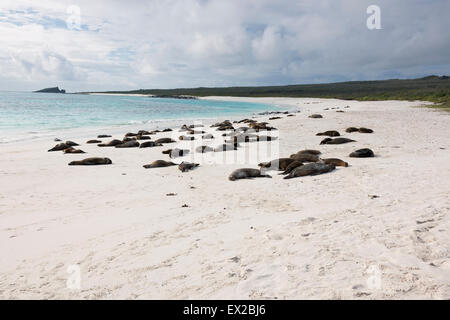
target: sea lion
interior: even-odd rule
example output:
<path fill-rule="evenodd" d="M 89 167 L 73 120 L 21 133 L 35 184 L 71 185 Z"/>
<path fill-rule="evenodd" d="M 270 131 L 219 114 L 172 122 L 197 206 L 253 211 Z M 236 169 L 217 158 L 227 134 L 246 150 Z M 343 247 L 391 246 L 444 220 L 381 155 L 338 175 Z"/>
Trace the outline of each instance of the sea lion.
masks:
<path fill-rule="evenodd" d="M 187 131 L 187 133 L 192 135 L 195 134 L 204 134 L 207 132 L 200 130 L 202 131 L 194 130 L 191 129 Z"/>
<path fill-rule="evenodd" d="M 338 131 L 332 130 L 328 130 L 330 131 L 320 132 L 322 133 L 317 133 L 316 136 L 326 136 L 333 137 L 340 136 L 340 133 Z"/>
<path fill-rule="evenodd" d="M 62 140 L 58 138 L 56 138 L 55 137 L 54 142 L 61 142 Z"/>
<path fill-rule="evenodd" d="M 115 140 L 112 140 L 106 143 L 98 144 L 99 147 L 113 147 L 119 145 L 123 143 L 123 141 L 117 139 L 113 139 Z"/>
<path fill-rule="evenodd" d="M 361 158 L 374 157 L 374 153 L 371 149 L 365 148 L 354 151 L 355 152 L 350 153 L 349 157 L 357 158 Z"/>
<path fill-rule="evenodd" d="M 323 118 L 323 116 L 319 114 L 313 114 L 308 117 L 310 118 Z"/>
<path fill-rule="evenodd" d="M 214 136 L 211 134 L 205 134 L 207 135 L 203 135 L 202 138 L 203 139 L 214 139 Z"/>
<path fill-rule="evenodd" d="M 288 114 L 287 117 L 292 117 L 296 115 L 293 114 Z"/>
<path fill-rule="evenodd" d="M 132 141 L 136 141 L 137 139 L 136 135 L 135 137 L 125 137 L 122 139 L 122 143 Z"/>
<path fill-rule="evenodd" d="M 102 143 L 102 141 L 98 140 L 94 140 L 96 139 L 92 140 L 89 140 L 85 143 L 88 144 L 95 144 Z"/>
<path fill-rule="evenodd" d="M 169 132 L 174 131 L 170 128 L 165 128 L 167 129 L 162 130 L 162 132 Z"/>
<path fill-rule="evenodd" d="M 80 145 L 72 141 L 66 141 L 65 144 L 69 146 L 78 146 Z"/>
<path fill-rule="evenodd" d="M 190 141 L 195 140 L 195 137 L 181 136 L 179 136 L 179 140 L 186 141 Z"/>
<path fill-rule="evenodd" d="M 278 139 L 278 137 L 266 136 L 256 136 L 256 140 L 257 142 L 264 141 L 273 141 Z"/>
<path fill-rule="evenodd" d="M 232 123 L 228 120 L 224 120 L 223 122 L 217 123 L 214 124 L 210 126 L 211 128 L 215 127 L 228 126 L 232 126 Z"/>
<path fill-rule="evenodd" d="M 185 131 L 188 131 L 189 129 L 189 127 L 185 124 L 184 124 L 180 127 L 179 132 Z"/>
<path fill-rule="evenodd" d="M 140 145 L 140 143 L 134 140 L 132 141 L 125 142 L 121 144 L 115 146 L 115 148 L 130 148 L 139 147 Z"/>
<path fill-rule="evenodd" d="M 231 125 L 222 125 L 224 126 L 220 126 L 215 130 L 219 131 L 234 130 L 234 127 Z"/>
<path fill-rule="evenodd" d="M 340 137 L 342 138 L 334 138 L 336 139 L 327 138 L 321 141 L 320 144 L 342 144 L 351 142 L 355 142 L 355 140 L 350 139 Z"/>
<path fill-rule="evenodd" d="M 129 132 L 125 134 L 125 137 L 133 137 L 138 135 L 138 133 L 135 133 Z"/>
<path fill-rule="evenodd" d="M 350 127 L 345 130 L 347 133 L 350 133 L 358 131 L 359 129 L 355 127 Z"/>
<path fill-rule="evenodd" d="M 306 153 L 297 153 L 295 154 L 290 155 L 290 156 L 291 159 L 300 161 L 305 162 L 318 162 L 319 160 L 319 156 L 314 154 Z"/>
<path fill-rule="evenodd" d="M 210 152 L 214 151 L 214 149 L 208 146 L 200 146 L 196 148 L 195 151 L 199 153 L 203 153 Z"/>
<path fill-rule="evenodd" d="M 150 132 L 146 130 L 139 130 L 137 134 L 137 136 L 142 136 L 150 134 Z"/>
<path fill-rule="evenodd" d="M 74 147 L 70 147 L 62 151 L 66 154 L 77 154 L 86 153 L 82 150 L 73 148 Z"/>
<path fill-rule="evenodd" d="M 306 149 L 299 151 L 295 154 L 305 154 L 320 155 L 321 153 L 320 151 L 311 149 Z"/>
<path fill-rule="evenodd" d="M 361 133 L 373 133 L 373 130 L 368 128 L 367 128 L 362 127 L 357 130 Z"/>
<path fill-rule="evenodd" d="M 239 145 L 237 144 L 226 144 L 228 143 L 220 145 L 215 148 L 214 149 L 215 152 L 226 151 L 237 150 Z"/>
<path fill-rule="evenodd" d="M 188 172 L 190 170 L 195 169 L 193 168 L 200 166 L 198 165 L 200 164 L 196 163 L 183 162 L 178 165 L 178 169 L 183 172 Z"/>
<path fill-rule="evenodd" d="M 303 165 L 303 162 L 298 160 L 295 160 L 289 164 L 284 171 L 285 172 L 280 173 L 281 175 L 285 175 L 290 173 L 291 171 L 300 166 Z"/>
<path fill-rule="evenodd" d="M 232 172 L 229 176 L 228 178 L 230 181 L 234 181 L 240 179 L 246 179 L 258 177 L 263 177 L 272 178 L 271 176 L 266 174 L 262 174 L 260 170 L 259 169 L 247 168 L 240 168 L 242 169 L 237 169 Z"/>
<path fill-rule="evenodd" d="M 65 144 L 67 143 L 60 143 L 56 145 L 52 148 L 48 150 L 48 152 L 59 151 L 61 151 L 66 149 L 72 146 Z"/>
<path fill-rule="evenodd" d="M 262 168 L 266 168 L 276 170 L 286 170 L 286 168 L 293 162 L 297 160 L 290 158 L 278 158 L 280 159 L 272 160 L 273 161 L 259 163 L 258 166 Z"/>
<path fill-rule="evenodd" d="M 270 117 L 269 120 L 273 120 L 282 119 L 282 117 L 275 116 L 277 117 Z"/>
<path fill-rule="evenodd" d="M 336 158 L 327 158 L 325 159 L 321 159 L 321 163 L 322 161 L 323 163 L 337 166 L 348 167 L 348 163 L 343 161 L 343 160 Z"/>
<path fill-rule="evenodd" d="M 173 149 L 169 149 L 161 152 L 164 154 L 168 154 L 170 158 L 181 157 L 187 155 L 189 152 L 189 150 L 185 149 L 180 149 L 177 148 Z"/>
<path fill-rule="evenodd" d="M 175 143 L 176 141 L 170 138 L 160 138 L 155 141 L 157 143 L 163 143 L 161 144 L 168 143 Z"/>
<path fill-rule="evenodd" d="M 285 176 L 284 179 L 290 179 L 292 178 L 305 176 L 312 175 L 317 175 L 329 172 L 334 170 L 335 166 L 330 164 L 320 163 L 309 163 L 304 165 L 303 165 L 296 168 L 289 173 L 289 175 Z"/>
<path fill-rule="evenodd" d="M 150 147 L 163 146 L 161 143 L 157 143 L 154 141 L 148 141 L 141 143 L 139 147 L 140 148 L 146 148 Z"/>
<path fill-rule="evenodd" d="M 189 125 L 189 128 L 194 129 L 192 128 L 203 127 L 205 126 L 202 124 L 191 124 L 193 125 Z"/>
<path fill-rule="evenodd" d="M 146 165 L 143 165 L 144 168 L 150 168 L 165 167 L 177 165 L 174 163 L 169 161 L 161 160 L 157 160 L 155 161 L 154 161 L 150 164 Z"/>
<path fill-rule="evenodd" d="M 96 137 L 98 138 L 108 138 L 113 136 L 105 134 L 101 134 Z"/>
<path fill-rule="evenodd" d="M 91 158 L 87 158 L 80 161 L 73 161 L 68 164 L 69 165 L 105 165 L 112 164 L 112 162 L 109 158 L 105 158 L 93 157 Z"/>
<path fill-rule="evenodd" d="M 137 137 L 136 135 L 136 140 L 150 140 L 151 138 L 150 136 L 146 135 L 138 135 Z"/>

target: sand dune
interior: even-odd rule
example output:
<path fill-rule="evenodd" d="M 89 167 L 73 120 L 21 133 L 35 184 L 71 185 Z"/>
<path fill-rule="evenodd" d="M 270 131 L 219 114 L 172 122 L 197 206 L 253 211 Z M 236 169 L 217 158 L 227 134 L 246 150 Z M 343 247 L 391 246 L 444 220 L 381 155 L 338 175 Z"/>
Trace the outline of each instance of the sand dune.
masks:
<path fill-rule="evenodd" d="M 250 144 L 237 151 L 227 151 L 220 155 L 206 154 L 196 170 L 182 174 L 176 167 L 144 169 L 142 165 L 158 159 L 170 159 L 160 151 L 173 147 L 190 148 L 190 142 L 185 141 L 160 147 L 141 149 L 100 148 L 83 142 L 96 137 L 91 135 L 76 140 L 87 155 L 46 151 L 56 143 L 50 139 L 24 143 L 2 145 L 0 157 L 0 298 L 63 299 L 136 299 L 261 299 L 404 299 L 409 298 L 450 299 L 450 192 L 449 113 L 423 108 L 414 108 L 421 103 L 394 101 L 364 102 L 318 99 L 272 98 L 221 98 L 217 99 L 257 101 L 298 108 L 301 113 L 268 122 L 280 130 L 270 133 L 280 137 L 275 141 Z M 346 160 L 351 165 L 323 175 L 285 180 L 275 171 L 270 171 L 272 179 L 228 181 L 227 176 L 238 167 L 257 167 L 258 162 L 271 160 L 273 153 L 285 158 L 301 149 L 319 149 L 325 156 Z M 340 145 L 318 145 L 323 138 L 314 134 L 334 129 L 357 142 Z M 112 158 L 113 166 L 69 167 L 68 162 L 97 155 Z M 358 159 L 347 157 L 351 151 L 367 147 L 375 152 L 376 158 Z M 372 134 L 344 133 L 349 126 L 367 127 L 376 131 Z M 80 273 L 80 289 L 67 285 L 78 266 Z M 151 138 L 178 136 L 185 133 L 158 133 Z M 322 113 L 323 119 L 307 118 L 312 113 Z M 206 143 L 212 146 L 220 144 L 219 138 Z M 222 134 L 206 126 L 207 130 L 218 136 Z M 190 160 L 192 154 L 174 161 Z M 272 116 L 268 115 L 257 118 L 265 121 Z"/>

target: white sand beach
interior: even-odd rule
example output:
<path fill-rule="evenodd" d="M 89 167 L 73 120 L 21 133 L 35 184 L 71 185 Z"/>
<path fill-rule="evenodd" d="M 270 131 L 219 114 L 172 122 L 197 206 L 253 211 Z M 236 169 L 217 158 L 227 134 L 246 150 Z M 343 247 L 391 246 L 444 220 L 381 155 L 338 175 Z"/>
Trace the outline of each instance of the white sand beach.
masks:
<path fill-rule="evenodd" d="M 272 160 L 263 156 L 247 163 L 202 162 L 197 169 L 183 174 L 177 167 L 143 169 L 143 165 L 158 159 L 170 160 L 162 151 L 169 148 L 190 146 L 185 142 L 144 149 L 101 148 L 84 143 L 97 135 L 64 136 L 60 139 L 76 141 L 87 154 L 66 154 L 46 151 L 56 144 L 52 139 L 2 144 L 0 158 L 0 299 L 450 299 L 450 167 L 449 112 L 419 107 L 421 102 L 391 101 L 364 102 L 324 99 L 208 97 L 209 99 L 253 101 L 297 107 L 301 111 L 293 116 L 267 122 L 279 129 L 271 133 L 280 138 L 272 142 L 248 143 L 240 151 L 226 151 L 242 161 L 251 148 L 273 146 L 282 158 L 303 149 L 318 149 L 325 158 L 334 157 L 349 162 L 349 167 L 339 167 L 331 173 L 285 180 L 277 171 L 268 171 L 272 178 L 229 181 L 228 176 L 234 169 L 245 167 L 257 168 L 258 161 Z M 323 138 L 315 133 L 334 129 L 357 142 L 338 145 L 318 145 Z M 67 166 L 70 161 L 94 156 L 109 157 L 114 164 L 106 166 Z M 349 158 L 349 153 L 360 148 L 370 148 L 376 153 L 374 158 Z M 80 270 L 80 288 L 67 286 L 75 266 Z M 350 126 L 372 128 L 374 133 L 344 133 Z M 222 134 L 207 125 L 204 129 L 218 137 L 208 145 L 218 145 Z M 176 130 L 151 137 L 177 137 L 183 134 Z M 312 113 L 322 113 L 323 119 L 307 118 Z M 178 164 L 190 156 L 173 160 Z M 264 122 L 272 115 L 258 117 Z M 125 132 L 112 138 L 122 138 Z"/>

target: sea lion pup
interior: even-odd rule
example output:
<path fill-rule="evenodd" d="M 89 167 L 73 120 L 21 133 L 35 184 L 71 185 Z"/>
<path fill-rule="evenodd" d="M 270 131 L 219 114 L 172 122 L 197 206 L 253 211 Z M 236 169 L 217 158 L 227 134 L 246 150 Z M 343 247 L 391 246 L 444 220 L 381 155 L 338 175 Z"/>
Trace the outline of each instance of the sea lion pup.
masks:
<path fill-rule="evenodd" d="M 215 150 L 211 147 L 207 146 L 200 146 L 196 148 L 195 151 L 199 153 L 213 152 Z"/>
<path fill-rule="evenodd" d="M 317 133 L 316 136 L 326 136 L 333 137 L 340 136 L 340 133 L 338 131 L 332 130 L 328 130 L 330 131 L 320 132 L 322 133 Z"/>
<path fill-rule="evenodd" d="M 291 171 L 300 166 L 303 165 L 303 162 L 298 160 L 294 160 L 294 161 L 290 163 L 282 173 L 279 174 L 281 175 L 285 175 L 290 173 Z"/>
<path fill-rule="evenodd" d="M 286 168 L 293 162 L 297 160 L 290 158 L 278 158 L 280 159 L 272 160 L 273 161 L 259 163 L 258 166 L 262 168 L 267 168 L 270 170 L 286 170 Z"/>
<path fill-rule="evenodd" d="M 101 134 L 96 137 L 98 138 L 109 138 L 113 136 L 105 134 Z"/>
<path fill-rule="evenodd" d="M 114 147 L 123 143 L 123 141 L 116 139 L 114 139 L 106 143 L 98 144 L 99 147 Z"/>
<path fill-rule="evenodd" d="M 357 130 L 361 133 L 373 133 L 373 130 L 368 128 L 367 128 L 362 127 Z"/>
<path fill-rule="evenodd" d="M 315 154 L 307 153 L 297 153 L 295 154 L 290 155 L 290 156 L 291 159 L 300 161 L 305 162 L 318 162 L 319 160 L 319 156 Z"/>
<path fill-rule="evenodd" d="M 130 148 L 139 147 L 140 145 L 140 143 L 134 140 L 132 141 L 125 142 L 121 144 L 115 146 L 115 148 Z"/>
<path fill-rule="evenodd" d="M 141 143 L 139 147 L 140 148 L 146 148 L 150 147 L 163 146 L 161 143 L 157 143 L 154 141 L 148 141 Z"/>
<path fill-rule="evenodd" d="M 181 135 L 183 136 L 179 136 L 179 140 L 185 141 L 183 140 L 190 141 L 195 140 L 195 137 L 191 137 L 185 136 Z"/>
<path fill-rule="evenodd" d="M 211 134 L 205 134 L 207 135 L 203 135 L 202 138 L 203 139 L 214 139 L 214 136 Z"/>
<path fill-rule="evenodd" d="M 193 170 L 194 168 L 199 166 L 199 164 L 198 163 L 194 163 L 184 162 L 184 161 L 178 165 L 178 169 L 183 172 L 188 172 L 189 170 Z"/>
<path fill-rule="evenodd" d="M 282 119 L 282 117 L 274 116 L 276 117 L 270 117 L 269 120 L 273 120 Z"/>
<path fill-rule="evenodd" d="M 321 162 L 332 165 L 337 166 L 348 167 L 348 163 L 340 159 L 336 158 L 327 158 L 325 159 L 321 159 Z"/>
<path fill-rule="evenodd" d="M 73 148 L 74 147 L 70 147 L 62 151 L 66 154 L 77 154 L 86 153 L 82 150 Z"/>
<path fill-rule="evenodd" d="M 371 149 L 365 148 L 354 151 L 355 152 L 350 153 L 349 157 L 357 158 L 361 158 L 374 157 L 374 153 Z"/>
<path fill-rule="evenodd" d="M 296 168 L 289 173 L 290 174 L 286 176 L 282 179 L 289 179 L 297 177 L 299 177 L 311 175 L 317 175 L 329 172 L 334 170 L 335 166 L 331 164 L 319 163 L 309 163 L 304 165 L 303 165 Z"/>
<path fill-rule="evenodd" d="M 163 129 L 162 132 L 169 132 L 174 131 L 170 128 L 165 128 L 167 129 Z"/>
<path fill-rule="evenodd" d="M 168 143 L 175 143 L 176 141 L 170 138 L 160 138 L 156 140 L 155 143 L 163 143 L 161 144 Z"/>
<path fill-rule="evenodd" d="M 345 130 L 347 133 L 350 133 L 358 131 L 359 129 L 355 127 L 350 127 Z"/>
<path fill-rule="evenodd" d="M 351 142 L 355 142 L 355 140 L 350 139 L 340 137 L 342 138 L 334 138 L 336 139 L 327 138 L 321 141 L 320 144 L 342 144 Z"/>
<path fill-rule="evenodd" d="M 273 141 L 278 139 L 277 137 L 267 136 L 256 136 L 256 141 Z"/>
<path fill-rule="evenodd" d="M 58 138 L 56 138 L 55 137 L 54 142 L 61 142 L 62 140 Z"/>
<path fill-rule="evenodd" d="M 93 157 L 91 158 L 87 158 L 80 161 L 73 161 L 68 164 L 69 165 L 105 165 L 112 164 L 112 162 L 109 158 L 105 158 Z"/>
<path fill-rule="evenodd" d="M 94 139 L 93 140 L 89 140 L 85 143 L 88 144 L 95 144 L 102 143 L 102 141 Z"/>
<path fill-rule="evenodd" d="M 247 179 L 259 177 L 263 177 L 272 178 L 270 175 L 266 174 L 262 174 L 260 170 L 259 169 L 247 168 L 240 168 L 242 169 L 237 169 L 232 172 L 229 176 L 228 178 L 230 181 L 234 181 L 240 179 Z"/>
<path fill-rule="evenodd" d="M 181 157 L 187 155 L 189 152 L 189 150 L 185 149 L 180 149 L 177 148 L 173 149 L 169 149 L 161 152 L 164 154 L 168 154 L 170 158 Z"/>
<path fill-rule="evenodd" d="M 61 151 L 66 149 L 72 146 L 65 144 L 67 143 L 60 143 L 56 145 L 52 148 L 48 150 L 48 152 L 59 151 Z"/>
<path fill-rule="evenodd" d="M 323 116 L 319 114 L 313 114 L 308 117 L 310 118 L 323 118 Z"/>
<path fill-rule="evenodd" d="M 142 166 L 145 168 L 150 168 L 165 167 L 172 166 L 176 165 L 176 164 L 170 161 L 160 160 L 155 160 L 157 161 L 153 161 L 151 164 L 145 165 Z"/>

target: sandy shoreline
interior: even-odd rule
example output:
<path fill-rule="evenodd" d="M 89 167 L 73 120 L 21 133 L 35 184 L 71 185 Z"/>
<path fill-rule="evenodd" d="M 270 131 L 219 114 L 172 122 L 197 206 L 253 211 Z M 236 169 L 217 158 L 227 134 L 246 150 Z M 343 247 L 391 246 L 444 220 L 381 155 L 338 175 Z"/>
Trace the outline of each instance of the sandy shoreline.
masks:
<path fill-rule="evenodd" d="M 389 101 L 365 102 L 324 99 L 207 97 L 213 99 L 259 102 L 297 107 L 302 111 L 294 116 L 268 122 L 278 128 L 276 145 L 282 158 L 304 148 L 321 150 L 325 157 L 337 157 L 349 162 L 350 166 L 325 175 L 284 180 L 274 171 L 270 172 L 273 178 L 231 182 L 226 178 L 233 169 L 241 167 L 256 167 L 256 163 L 204 163 L 194 171 L 182 173 L 175 167 L 144 170 L 142 165 L 158 159 L 169 159 L 160 152 L 175 145 L 145 149 L 105 149 L 83 143 L 96 135 L 73 138 L 88 155 L 68 155 L 46 152 L 55 144 L 52 139 L 3 145 L 0 157 L 0 244 L 0 298 L 101 299 L 131 298 L 144 299 L 259 299 L 362 299 L 407 298 L 450 299 L 450 218 L 450 189 L 448 113 L 422 108 L 411 108 L 419 102 Z M 314 135 L 324 130 L 336 130 L 358 142 L 342 145 L 318 145 L 322 138 Z M 67 162 L 90 156 L 105 156 L 112 159 L 114 165 L 95 167 L 68 167 Z M 80 266 L 81 290 L 67 288 L 68 266 Z M 373 149 L 377 157 L 370 159 L 355 159 L 347 157 L 350 152 L 365 147 Z M 374 134 L 344 134 L 345 127 L 362 126 L 374 129 Z M 308 119 L 310 113 L 321 113 L 324 119 Z M 245 147 L 235 156 L 245 162 Z M 333 107 L 339 107 L 345 113 L 337 113 Z M 156 137 L 172 136 L 167 132 Z M 262 116 L 257 119 L 267 120 L 270 116 Z M 184 133 L 174 132 L 174 138 Z"/>

